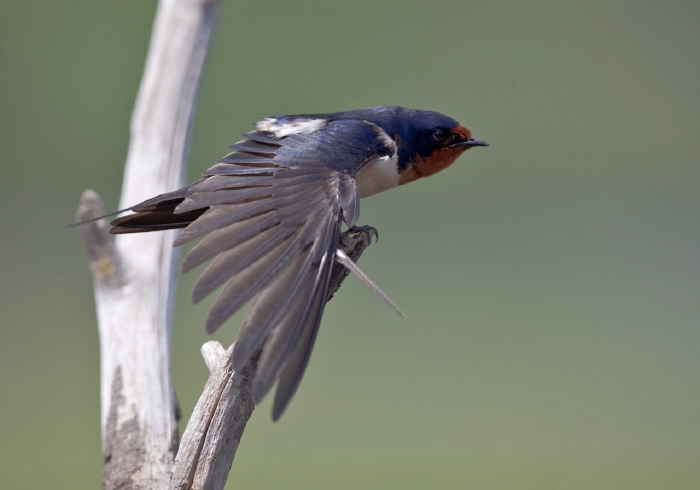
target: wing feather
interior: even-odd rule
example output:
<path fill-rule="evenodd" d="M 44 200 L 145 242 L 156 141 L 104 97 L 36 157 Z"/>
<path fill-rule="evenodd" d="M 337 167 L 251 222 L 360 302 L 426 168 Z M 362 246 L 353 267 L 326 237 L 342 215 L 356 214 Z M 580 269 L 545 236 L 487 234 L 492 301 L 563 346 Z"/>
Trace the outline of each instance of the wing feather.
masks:
<path fill-rule="evenodd" d="M 247 187 L 258 187 L 271 186 L 273 183 L 271 176 L 223 175 L 216 175 L 203 181 L 196 185 L 190 188 L 190 192 L 195 193 L 209 192 L 218 190 L 233 189 L 239 189 Z"/>
<path fill-rule="evenodd" d="M 232 358 L 234 369 L 242 369 L 248 359 L 262 343 L 271 329 L 279 323 L 284 313 L 288 311 L 293 301 L 308 297 L 309 292 L 304 289 L 306 282 L 314 276 L 309 272 L 313 270 L 316 255 L 309 249 L 318 238 L 318 230 L 324 228 L 319 220 L 308 220 L 300 231 L 299 239 L 301 244 L 300 257 L 295 258 L 293 263 L 276 281 L 272 283 L 257 296 L 247 315 L 234 347 Z M 317 206 L 316 208 L 306 208 L 306 210 L 321 215 L 328 212 L 328 207 Z"/>
<path fill-rule="evenodd" d="M 271 255 L 270 260 L 274 260 L 276 254 L 283 254 L 286 248 L 280 246 L 293 234 L 295 230 L 277 226 L 260 234 L 256 237 L 220 254 L 216 258 L 202 274 L 195 286 L 193 294 L 193 301 L 197 303 L 220 286 L 236 275 L 252 266 L 269 254 Z M 227 294 L 225 299 L 233 300 L 232 294 Z M 262 260 L 263 266 L 266 261 Z"/>
<path fill-rule="evenodd" d="M 222 163 L 214 165 L 205 172 L 205 176 L 224 175 L 272 175 L 277 167 L 275 166 L 243 166 Z"/>
<path fill-rule="evenodd" d="M 259 131 L 252 131 L 241 135 L 249 139 L 258 142 L 270 144 L 279 146 L 283 144 L 283 141 L 275 137 L 270 133 Z"/>
<path fill-rule="evenodd" d="M 313 321 L 309 321 L 305 326 L 301 337 L 297 343 L 296 347 L 280 376 L 273 403 L 272 417 L 273 421 L 277 421 L 281 417 L 298 388 L 307 366 L 313 348 L 320 324 L 321 316 L 326 298 L 323 294 L 318 294 L 311 305 L 315 314 Z"/>
<path fill-rule="evenodd" d="M 218 163 L 235 164 L 253 165 L 262 164 L 271 164 L 270 159 L 268 156 L 251 153 L 235 151 L 230 153 L 218 161 Z"/>
<path fill-rule="evenodd" d="M 325 306 L 325 302 L 332 263 L 332 258 L 337 242 L 333 238 L 338 236 L 339 224 L 336 217 L 330 215 L 327 221 L 323 222 L 319 228 L 324 230 L 310 252 L 313 257 L 309 268 L 305 271 L 307 276 L 305 287 L 294 299 L 292 304 L 280 321 L 272 330 L 266 342 L 259 362 L 253 389 L 254 401 L 259 402 L 268 392 L 277 380 L 280 373 L 284 368 L 297 347 L 302 336 L 310 324 L 319 321 Z M 331 221 L 336 221 L 335 226 Z M 318 298 L 323 297 L 323 302 Z"/>
<path fill-rule="evenodd" d="M 281 243 L 264 259 L 257 262 L 243 271 L 236 279 L 227 282 L 211 308 L 206 324 L 207 331 L 211 333 L 215 330 L 249 300 L 276 277 L 296 254 L 299 247 L 299 240 L 294 240 L 289 244 Z"/>
<path fill-rule="evenodd" d="M 196 267 L 220 253 L 233 248 L 253 238 L 280 223 L 279 219 L 272 213 L 266 213 L 244 221 L 238 221 L 224 227 L 216 229 L 199 242 L 187 255 L 183 261 L 182 268 L 182 272 L 186 272 Z"/>
<path fill-rule="evenodd" d="M 245 319 L 233 348 L 232 363 L 234 370 L 241 371 L 250 357 L 263 343 L 272 328 L 276 326 L 287 311 L 294 298 L 300 295 L 308 275 L 305 273 L 312 259 L 312 255 L 301 249 L 288 268 L 282 273 L 278 279 L 263 289 L 255 299 Z"/>
<path fill-rule="evenodd" d="M 207 210 L 202 216 L 187 227 L 175 241 L 175 246 L 181 245 L 193 239 L 210 232 L 238 221 L 242 221 L 268 213 L 274 212 L 274 204 L 269 200 L 261 200 L 248 203 L 217 205 Z"/>
<path fill-rule="evenodd" d="M 273 145 L 247 139 L 238 142 L 228 147 L 239 151 L 256 153 L 260 154 L 273 156 L 276 152 L 277 148 L 279 148 L 279 144 Z"/>
<path fill-rule="evenodd" d="M 191 194 L 176 208 L 175 212 L 178 213 L 204 208 L 211 207 L 221 204 L 227 204 L 243 202 L 251 200 L 270 198 L 270 188 L 267 186 L 263 187 L 254 187 L 238 189 L 226 189 L 207 192 L 200 192 Z"/>

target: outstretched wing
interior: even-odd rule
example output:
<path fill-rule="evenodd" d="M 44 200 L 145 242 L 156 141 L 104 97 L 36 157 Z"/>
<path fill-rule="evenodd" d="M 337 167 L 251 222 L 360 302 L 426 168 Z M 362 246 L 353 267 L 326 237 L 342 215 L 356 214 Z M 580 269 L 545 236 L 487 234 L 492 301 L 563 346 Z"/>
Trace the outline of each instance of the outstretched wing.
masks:
<path fill-rule="evenodd" d="M 176 240 L 176 246 L 207 234 L 184 259 L 183 271 L 189 270 L 213 258 L 194 288 L 193 298 L 196 303 L 218 288 L 222 288 L 209 313 L 205 328 L 213 332 L 250 299 L 255 298 L 241 329 L 233 350 L 233 368 L 239 370 L 246 364 L 252 354 L 265 342 L 254 383 L 254 400 L 258 404 L 278 379 L 279 383 L 273 409 L 273 419 L 279 418 L 296 390 L 307 365 L 325 305 L 342 219 L 352 226 L 358 217 L 359 203 L 354 177 L 358 170 L 389 151 L 377 151 L 377 134 L 374 125 L 361 121 L 344 121 L 340 123 L 329 122 L 323 130 L 276 138 L 273 133 L 257 131 L 246 134 L 247 139 L 233 145 L 233 151 L 205 173 L 205 178 L 189 187 L 145 202 L 134 208 L 136 214 L 114 221 L 128 232 L 139 231 L 139 222 L 148 230 L 180 226 L 188 219 L 190 223 Z"/>

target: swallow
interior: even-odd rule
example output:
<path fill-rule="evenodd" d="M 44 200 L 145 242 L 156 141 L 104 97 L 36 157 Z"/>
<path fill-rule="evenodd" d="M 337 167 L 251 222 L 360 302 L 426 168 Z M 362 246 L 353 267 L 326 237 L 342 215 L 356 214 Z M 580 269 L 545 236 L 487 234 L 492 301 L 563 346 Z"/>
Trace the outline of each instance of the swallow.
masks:
<path fill-rule="evenodd" d="M 360 199 L 435 174 L 452 164 L 463 152 L 475 146 L 490 146 L 455 120 L 439 113 L 393 106 L 381 106 L 335 113 L 276 116 L 260 120 L 253 131 L 241 135 L 245 138 L 229 147 L 234 150 L 206 171 L 201 179 L 186 187 L 149 199 L 126 210 L 134 213 L 112 220 L 112 234 L 145 232 L 184 228 L 173 245 L 178 246 L 205 235 L 183 260 L 183 273 L 213 259 L 194 286 L 193 299 L 195 303 L 222 287 L 206 319 L 206 331 L 213 332 L 248 301 L 253 300 L 233 348 L 232 367 L 240 371 L 258 349 L 264 345 L 253 384 L 253 399 L 257 405 L 277 382 L 272 414 L 273 421 L 279 419 L 297 390 L 309 360 L 325 306 L 333 262 L 341 255 L 337 247 L 343 222 L 350 229 L 356 229 Z M 352 260 L 339 261 L 352 268 Z"/>

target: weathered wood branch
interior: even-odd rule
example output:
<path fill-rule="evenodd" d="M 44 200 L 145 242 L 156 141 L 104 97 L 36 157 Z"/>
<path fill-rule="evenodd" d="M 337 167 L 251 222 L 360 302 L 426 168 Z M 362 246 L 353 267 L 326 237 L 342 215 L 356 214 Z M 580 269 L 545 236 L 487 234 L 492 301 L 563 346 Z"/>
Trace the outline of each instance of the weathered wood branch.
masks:
<path fill-rule="evenodd" d="M 101 417 L 104 461 L 103 488 L 167 488 L 177 446 L 176 412 L 170 372 L 170 339 L 176 255 L 172 245 L 175 233 L 169 232 L 111 237 L 103 221 L 97 221 L 79 227 L 94 278 L 101 351 Z M 161 0 L 158 7 L 144 73 L 131 122 L 131 135 L 120 206 L 127 207 L 148 198 L 180 187 L 185 170 L 197 93 L 205 59 L 220 4 L 219 0 Z M 104 213 L 96 193 L 85 191 L 77 215 L 78 222 L 91 219 Z"/>

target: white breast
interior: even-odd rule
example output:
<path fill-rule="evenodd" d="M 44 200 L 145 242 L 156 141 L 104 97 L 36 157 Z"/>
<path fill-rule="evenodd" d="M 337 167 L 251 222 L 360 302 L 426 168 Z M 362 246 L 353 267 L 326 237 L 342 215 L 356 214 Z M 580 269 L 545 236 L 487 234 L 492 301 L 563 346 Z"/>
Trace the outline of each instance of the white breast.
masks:
<path fill-rule="evenodd" d="M 395 152 L 394 155 L 382 157 L 374 161 L 362 168 L 356 176 L 356 182 L 358 191 L 360 198 L 365 197 L 396 187 L 399 183 L 399 178 L 397 166 L 397 155 Z"/>

